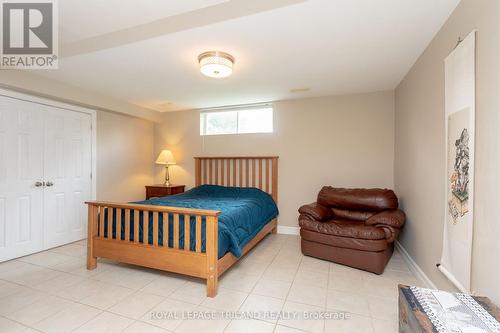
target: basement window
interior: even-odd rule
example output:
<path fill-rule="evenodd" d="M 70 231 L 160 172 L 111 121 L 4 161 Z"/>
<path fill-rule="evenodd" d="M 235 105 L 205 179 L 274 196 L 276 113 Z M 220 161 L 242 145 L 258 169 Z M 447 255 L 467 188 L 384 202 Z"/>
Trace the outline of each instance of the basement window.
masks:
<path fill-rule="evenodd" d="M 273 133 L 273 108 L 269 106 L 261 106 L 259 107 L 247 107 L 211 110 L 209 111 L 202 111 L 200 114 L 200 135 L 213 135 L 236 134 L 265 133 Z"/>

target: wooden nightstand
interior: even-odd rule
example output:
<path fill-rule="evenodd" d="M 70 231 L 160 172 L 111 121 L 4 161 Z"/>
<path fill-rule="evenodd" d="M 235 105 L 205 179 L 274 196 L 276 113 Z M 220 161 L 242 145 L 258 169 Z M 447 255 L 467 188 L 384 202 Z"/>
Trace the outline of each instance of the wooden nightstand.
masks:
<path fill-rule="evenodd" d="M 160 184 L 156 185 L 151 185 L 145 186 L 146 190 L 146 200 L 150 199 L 151 198 L 168 196 L 183 193 L 185 189 L 185 185 L 171 185 L 169 186 L 165 185 Z"/>

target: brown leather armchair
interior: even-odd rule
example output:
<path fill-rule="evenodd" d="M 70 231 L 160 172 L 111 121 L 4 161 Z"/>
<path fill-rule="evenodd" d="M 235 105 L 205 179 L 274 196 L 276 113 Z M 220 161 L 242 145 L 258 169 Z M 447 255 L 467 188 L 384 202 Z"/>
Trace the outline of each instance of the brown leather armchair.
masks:
<path fill-rule="evenodd" d="M 405 221 L 405 213 L 398 209 L 398 199 L 392 190 L 384 189 L 347 189 L 324 186 L 318 195 L 317 202 L 299 208 L 299 222 L 300 228 L 302 254 L 327 260 L 379 274 L 383 273 L 385 267 L 393 252 L 394 244 Z"/>

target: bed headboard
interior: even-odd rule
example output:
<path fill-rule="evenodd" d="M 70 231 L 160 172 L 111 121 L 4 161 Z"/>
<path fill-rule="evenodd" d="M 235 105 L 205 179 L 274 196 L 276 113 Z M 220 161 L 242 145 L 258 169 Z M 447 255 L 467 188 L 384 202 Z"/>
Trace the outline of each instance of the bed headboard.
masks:
<path fill-rule="evenodd" d="M 240 157 L 229 156 L 225 157 L 195 157 L 196 165 L 196 186 L 207 184 L 227 186 L 248 187 L 255 187 L 270 194 L 277 204 L 278 194 L 278 156 L 246 156 Z"/>

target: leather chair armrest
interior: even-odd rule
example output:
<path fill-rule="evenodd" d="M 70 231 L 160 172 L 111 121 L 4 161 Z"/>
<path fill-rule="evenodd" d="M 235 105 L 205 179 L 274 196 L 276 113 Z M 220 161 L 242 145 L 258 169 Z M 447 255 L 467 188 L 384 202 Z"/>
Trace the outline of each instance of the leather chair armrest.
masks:
<path fill-rule="evenodd" d="M 333 217 L 333 213 L 331 209 L 327 207 L 321 205 L 317 203 L 312 203 L 310 204 L 301 206 L 299 209 L 299 213 L 301 214 L 301 217 L 305 217 L 314 220 L 322 222 L 326 221 L 332 218 Z"/>
<path fill-rule="evenodd" d="M 394 242 L 398 237 L 400 232 L 400 229 L 385 225 L 381 224 L 376 226 L 384 230 L 387 242 L 390 243 Z"/>
<path fill-rule="evenodd" d="M 396 228 L 400 228 L 404 225 L 405 221 L 405 213 L 398 209 L 396 210 L 392 210 L 384 211 L 374 215 L 366 220 L 366 225 L 385 226 Z"/>

